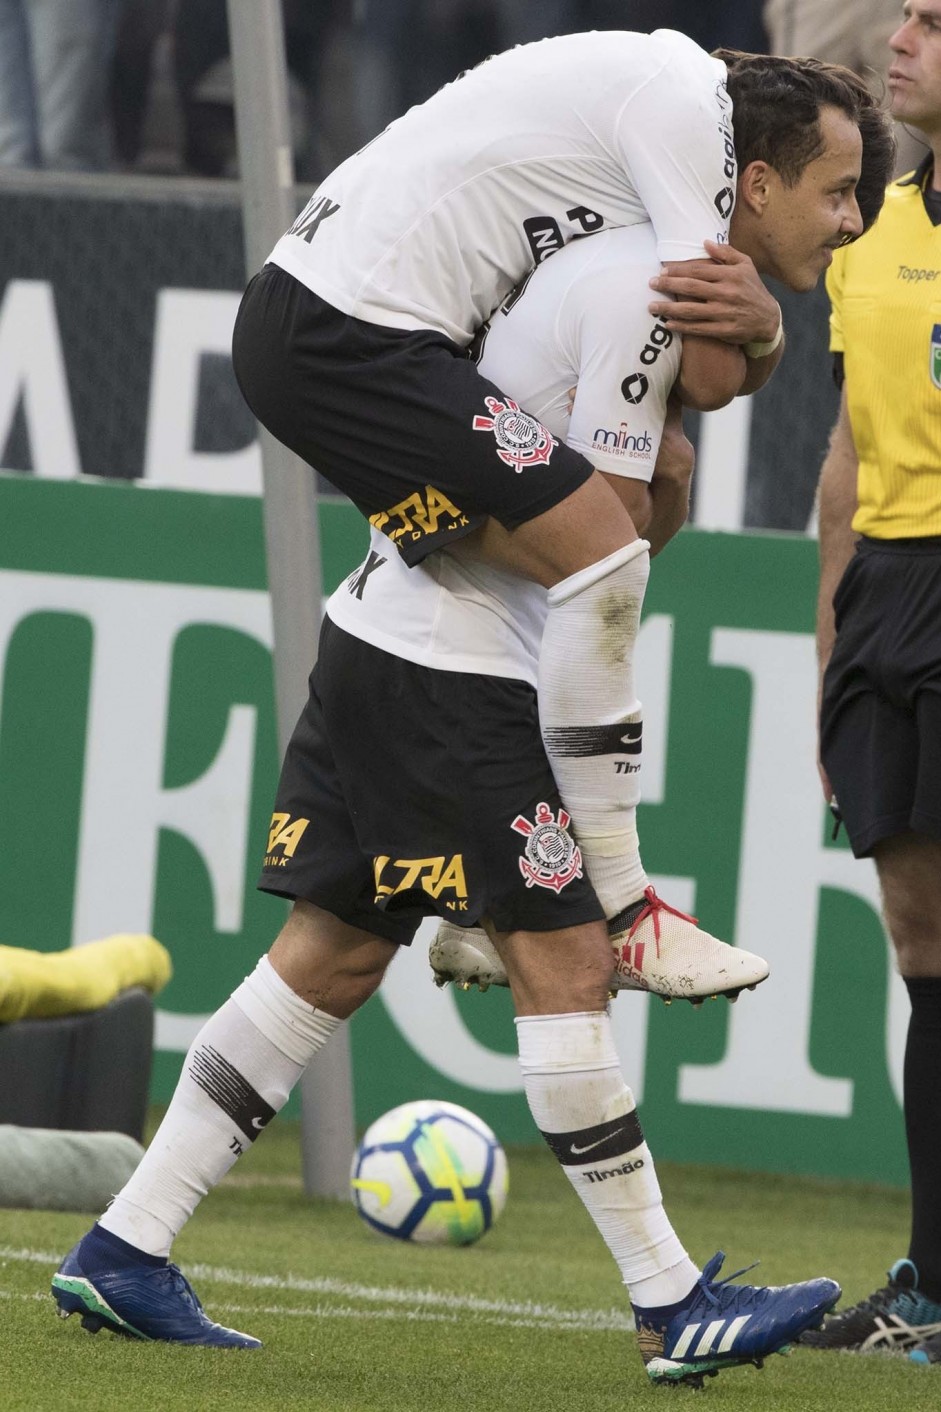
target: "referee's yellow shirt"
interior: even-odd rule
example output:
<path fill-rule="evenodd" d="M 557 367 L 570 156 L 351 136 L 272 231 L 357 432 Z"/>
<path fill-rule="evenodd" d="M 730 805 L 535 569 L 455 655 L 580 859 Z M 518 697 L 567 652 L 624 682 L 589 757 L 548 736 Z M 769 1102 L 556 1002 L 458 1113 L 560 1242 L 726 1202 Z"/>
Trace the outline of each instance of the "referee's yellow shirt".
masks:
<path fill-rule="evenodd" d="M 844 355 L 848 408 L 859 464 L 858 509 L 853 520 L 853 530 L 871 537 L 888 539 L 941 535 L 941 226 L 934 225 L 926 211 L 921 186 L 931 168 L 927 163 L 913 176 L 889 186 L 885 205 L 874 227 L 856 242 L 837 251 L 826 281 L 832 307 L 830 348 Z"/>

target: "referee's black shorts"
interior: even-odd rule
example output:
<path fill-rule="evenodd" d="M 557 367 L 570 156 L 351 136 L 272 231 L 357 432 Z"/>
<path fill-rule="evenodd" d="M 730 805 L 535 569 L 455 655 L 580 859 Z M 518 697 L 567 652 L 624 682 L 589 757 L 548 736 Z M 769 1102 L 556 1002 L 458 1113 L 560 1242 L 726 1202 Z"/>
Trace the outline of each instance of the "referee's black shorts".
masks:
<path fill-rule="evenodd" d="M 821 711 L 821 758 L 832 785 L 856 857 L 868 856 L 880 840 L 911 830 L 941 839 L 941 537 L 899 540 L 862 539 L 834 595 L 837 636 L 825 677 Z"/>
<path fill-rule="evenodd" d="M 547 931 L 603 919 L 603 911 L 587 878 L 542 745 L 533 688 L 510 679 L 429 669 L 381 651 L 341 630 L 327 618 L 307 702 L 285 755 L 259 888 L 279 895 L 310 900 L 350 924 L 400 944 L 409 944 L 422 918 L 433 913 L 468 927 L 488 915 L 498 931 Z"/>
<path fill-rule="evenodd" d="M 434 550 L 480 527 L 489 515 L 511 530 L 553 507 L 584 483 L 594 471 L 588 460 L 554 439 L 540 423 L 483 377 L 461 347 L 431 329 L 413 332 L 379 326 L 343 315 L 282 269 L 270 264 L 251 280 L 240 305 L 233 337 L 233 362 L 240 389 L 259 422 L 351 499 L 368 519 L 394 542 L 407 563 L 416 564 Z"/>

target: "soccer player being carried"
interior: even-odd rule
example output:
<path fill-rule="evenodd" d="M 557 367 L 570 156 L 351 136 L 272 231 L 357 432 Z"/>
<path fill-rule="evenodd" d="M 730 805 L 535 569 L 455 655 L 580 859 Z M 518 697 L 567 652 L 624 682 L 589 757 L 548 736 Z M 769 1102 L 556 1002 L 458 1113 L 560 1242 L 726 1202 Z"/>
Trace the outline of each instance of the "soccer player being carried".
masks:
<path fill-rule="evenodd" d="M 333 175 L 248 290 L 235 332 L 236 369 L 251 405 L 274 432 L 350 494 L 374 525 L 370 558 L 331 601 L 309 698 L 285 758 L 261 886 L 294 899 L 294 910 L 268 955 L 196 1037 L 165 1120 L 134 1177 L 57 1271 L 52 1288 L 61 1312 L 144 1337 L 252 1348 L 257 1340 L 209 1321 L 168 1252 L 196 1205 L 278 1110 L 315 1052 L 377 988 L 392 957 L 430 912 L 486 926 L 513 993 L 524 1087 L 535 1121 L 589 1209 L 629 1288 L 649 1378 L 677 1382 L 762 1358 L 816 1323 L 839 1295 L 830 1279 L 770 1289 L 716 1281 L 720 1255 L 699 1271 L 669 1225 L 632 1095 L 620 1072 L 606 1008 L 614 964 L 606 918 L 643 897 L 651 922 L 686 926 L 686 941 L 733 965 L 737 953 L 653 902 L 637 854 L 632 771 L 640 732 L 631 663 L 651 544 L 658 548 L 682 522 L 692 461 L 668 392 L 711 406 L 764 379 L 779 355 L 780 314 L 754 272 L 773 274 L 797 290 L 813 288 L 834 247 L 873 220 L 891 161 L 891 141 L 866 91 L 852 76 L 811 62 L 729 56 L 737 118 L 732 148 L 724 65 L 675 33 L 571 35 L 497 57 L 407 115 Z M 559 333 L 506 369 L 506 391 L 464 355 L 472 335 L 547 249 L 558 249 L 516 303 L 556 304 Z M 573 301 L 582 282 L 620 310 L 631 354 L 623 366 L 605 366 L 616 318 L 581 322 Z M 648 279 L 665 258 L 692 262 L 657 278 L 667 298 L 650 316 Z M 455 624 L 456 636 L 423 618 L 435 604 Z M 735 249 L 722 250 L 736 189 Z M 715 962 L 701 993 L 722 991 Z M 394 620 L 375 602 L 399 594 Z M 617 431 L 598 451 L 595 428 Z M 494 326 L 483 358 L 498 357 Z"/>

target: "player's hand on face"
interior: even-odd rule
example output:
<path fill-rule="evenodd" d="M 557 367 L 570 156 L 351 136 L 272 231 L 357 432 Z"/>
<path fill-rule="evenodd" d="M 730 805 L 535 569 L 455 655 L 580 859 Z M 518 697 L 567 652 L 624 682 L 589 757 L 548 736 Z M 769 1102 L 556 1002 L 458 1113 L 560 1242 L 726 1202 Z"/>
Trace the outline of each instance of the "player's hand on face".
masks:
<path fill-rule="evenodd" d="M 730 246 L 707 241 L 704 245 L 711 259 L 666 263 L 660 275 L 650 281 L 651 288 L 672 298 L 653 302 L 648 306 L 651 314 L 662 317 L 669 331 L 711 337 L 733 343 L 770 342 L 776 336 L 781 316 L 780 307 L 762 282 L 750 258 Z"/>

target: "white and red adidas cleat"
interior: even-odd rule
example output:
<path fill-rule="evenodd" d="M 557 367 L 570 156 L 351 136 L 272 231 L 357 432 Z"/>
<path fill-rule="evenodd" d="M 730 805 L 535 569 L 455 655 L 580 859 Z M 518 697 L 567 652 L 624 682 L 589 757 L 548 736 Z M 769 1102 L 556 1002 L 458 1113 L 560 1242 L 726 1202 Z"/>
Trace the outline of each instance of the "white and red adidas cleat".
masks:
<path fill-rule="evenodd" d="M 648 991 L 669 999 L 680 998 L 696 1002 L 723 994 L 734 1000 L 742 989 L 752 988 L 768 977 L 771 968 L 762 957 L 721 941 L 697 926 L 697 919 L 677 910 L 659 898 L 652 886 L 648 886 L 643 897 L 607 922 L 615 955 L 616 989 Z"/>
<path fill-rule="evenodd" d="M 721 941 L 697 927 L 695 919 L 665 904 L 649 886 L 643 897 L 608 922 L 614 954 L 613 992 L 620 990 L 649 991 L 667 1000 L 686 999 L 695 1004 L 722 994 L 734 1001 L 741 989 L 753 988 L 770 974 L 768 963 L 754 954 Z M 495 947 L 481 927 L 463 928 L 443 920 L 429 948 L 429 961 L 439 987 L 451 982 L 466 990 L 475 985 L 484 992 L 491 985 L 508 986 L 507 974 Z"/>

